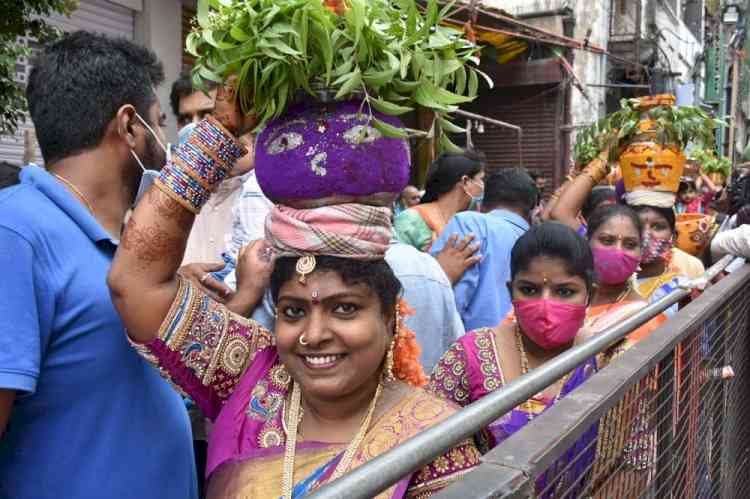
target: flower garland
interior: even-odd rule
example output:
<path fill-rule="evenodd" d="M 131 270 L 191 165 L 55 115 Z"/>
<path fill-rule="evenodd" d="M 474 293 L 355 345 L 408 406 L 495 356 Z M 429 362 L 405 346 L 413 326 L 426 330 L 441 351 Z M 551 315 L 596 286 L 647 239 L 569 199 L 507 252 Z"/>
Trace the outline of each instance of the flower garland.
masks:
<path fill-rule="evenodd" d="M 397 305 L 400 319 L 396 329 L 397 333 L 395 340 L 393 359 L 394 360 L 393 371 L 395 378 L 405 382 L 416 387 L 421 387 L 427 384 L 427 379 L 419 359 L 421 353 L 421 349 L 416 339 L 416 334 L 406 326 L 404 317 L 414 315 L 414 311 L 408 305 L 404 299 L 400 299 Z"/>

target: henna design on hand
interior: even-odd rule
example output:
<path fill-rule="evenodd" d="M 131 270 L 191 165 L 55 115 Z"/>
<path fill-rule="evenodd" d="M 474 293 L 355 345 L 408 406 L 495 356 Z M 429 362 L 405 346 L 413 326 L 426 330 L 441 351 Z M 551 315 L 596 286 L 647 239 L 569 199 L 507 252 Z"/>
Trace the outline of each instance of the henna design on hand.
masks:
<path fill-rule="evenodd" d="M 157 214 L 166 219 L 174 222 L 182 229 L 189 231 L 192 225 L 194 215 L 187 210 L 179 203 L 158 189 L 150 189 L 146 195 L 146 199 L 149 205 L 153 207 Z"/>
<path fill-rule="evenodd" d="M 123 248 L 134 253 L 139 263 L 138 269 L 145 270 L 153 263 L 171 258 L 177 258 L 181 249 L 181 238 L 177 237 L 173 237 L 166 231 L 155 225 L 144 226 L 135 221 L 135 217 L 131 217 L 126 225 L 121 242 Z"/>

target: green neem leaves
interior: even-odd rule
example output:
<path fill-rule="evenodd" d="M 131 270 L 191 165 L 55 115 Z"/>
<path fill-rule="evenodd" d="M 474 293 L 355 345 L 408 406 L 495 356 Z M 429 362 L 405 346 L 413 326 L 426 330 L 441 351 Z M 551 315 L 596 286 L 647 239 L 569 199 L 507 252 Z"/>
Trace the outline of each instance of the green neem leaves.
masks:
<path fill-rule="evenodd" d="M 233 74 L 238 75 L 240 104 L 245 112 L 254 111 L 260 118 L 259 127 L 281 114 L 301 91 L 314 97 L 317 89 L 326 88 L 337 100 L 364 99 L 364 108 L 395 116 L 414 111 L 416 104 L 436 112 L 437 132 L 459 133 L 464 130 L 450 122 L 445 115 L 456 110 L 458 105 L 472 100 L 478 92 L 480 76 L 492 81 L 476 69 L 479 48 L 465 40 L 460 32 L 442 25 L 441 20 L 451 9 L 447 6 L 440 10 L 437 0 L 429 0 L 423 12 L 413 0 L 346 0 L 343 16 L 327 8 L 323 0 L 198 0 L 197 26 L 187 39 L 187 50 L 198 58 L 193 80 L 223 81 Z M 402 130 L 372 117 L 372 125 L 385 135 L 403 137 L 420 134 L 416 131 Z M 455 149 L 447 138 L 439 142 L 446 148 Z"/>

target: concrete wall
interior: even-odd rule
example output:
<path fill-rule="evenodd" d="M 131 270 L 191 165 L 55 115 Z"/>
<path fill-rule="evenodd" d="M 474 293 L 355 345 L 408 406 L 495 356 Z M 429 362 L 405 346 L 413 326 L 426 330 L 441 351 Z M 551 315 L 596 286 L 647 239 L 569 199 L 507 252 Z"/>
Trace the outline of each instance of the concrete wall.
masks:
<path fill-rule="evenodd" d="M 578 40 L 584 40 L 589 29 L 591 29 L 589 40 L 591 44 L 606 48 L 609 40 L 609 0 L 484 0 L 484 5 L 502 9 L 515 16 L 552 11 L 565 8 L 572 9 L 575 20 L 573 37 Z M 577 78 L 586 87 L 586 97 L 574 86 L 571 98 L 571 125 L 587 125 L 599 119 L 605 113 L 605 89 L 601 87 L 591 87 L 587 84 L 606 84 L 607 56 L 577 49 L 573 55 L 573 67 Z M 576 140 L 573 133 L 571 144 Z"/>
<path fill-rule="evenodd" d="M 704 74 L 703 64 L 696 64 L 703 51 L 703 40 L 698 40 L 673 10 L 657 0 L 649 0 L 656 3 L 655 17 L 656 30 L 648 33 L 650 37 L 658 37 L 658 44 L 661 53 L 659 58 L 660 64 L 675 73 L 679 73 L 679 76 L 675 76 L 675 83 L 690 83 L 695 75 L 699 77 L 696 87 L 696 96 L 704 96 L 704 87 L 703 78 Z"/>
<path fill-rule="evenodd" d="M 153 50 L 163 63 L 165 72 L 165 82 L 157 90 L 161 106 L 167 117 L 167 139 L 175 143 L 177 138 L 176 121 L 169 107 L 169 95 L 172 83 L 178 78 L 181 68 L 182 49 L 181 32 L 181 10 L 182 2 L 178 0 L 143 0 L 142 10 L 135 15 L 135 41 Z"/>
<path fill-rule="evenodd" d="M 641 25 L 642 38 L 659 35 L 660 60 L 666 68 L 679 75 L 673 81 L 674 85 L 691 82 L 696 70 L 699 77 L 695 90 L 697 96 L 703 96 L 703 65 L 696 62 L 703 49 L 703 40 L 697 40 L 684 23 L 669 6 L 664 0 L 626 0 L 624 5 L 617 0 L 484 0 L 483 5 L 504 10 L 516 16 L 555 11 L 564 8 L 572 10 L 575 21 L 574 39 L 583 40 L 590 28 L 590 43 L 607 49 L 610 39 L 610 9 L 615 8 L 613 23 L 613 41 L 636 32 L 636 1 L 642 2 Z M 571 108 L 571 120 L 573 125 L 586 125 L 605 115 L 605 88 L 587 86 L 588 99 L 577 89 L 573 88 Z M 607 83 L 607 56 L 582 50 L 575 50 L 573 63 L 576 76 L 585 85 Z M 651 4 L 656 31 L 649 31 L 648 8 Z M 678 5 L 677 12 L 681 11 Z"/>

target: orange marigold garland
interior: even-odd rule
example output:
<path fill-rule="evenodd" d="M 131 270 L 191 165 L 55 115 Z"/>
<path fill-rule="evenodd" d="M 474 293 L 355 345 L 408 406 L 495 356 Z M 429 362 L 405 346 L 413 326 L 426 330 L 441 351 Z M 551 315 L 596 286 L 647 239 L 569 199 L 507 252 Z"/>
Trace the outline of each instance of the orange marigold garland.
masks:
<path fill-rule="evenodd" d="M 424 386 L 428 381 L 419 360 L 421 349 L 416 339 L 416 334 L 405 325 L 405 317 L 415 313 L 408 305 L 405 300 L 400 299 L 397 305 L 397 318 L 396 335 L 393 356 L 393 373 L 396 378 L 416 387 Z"/>

